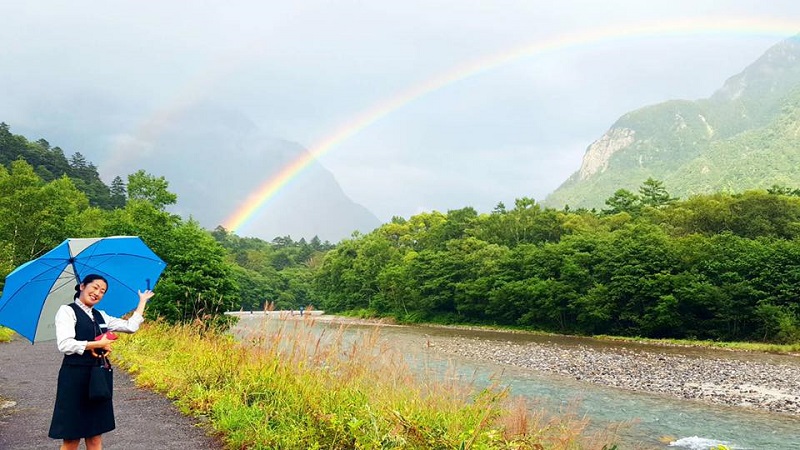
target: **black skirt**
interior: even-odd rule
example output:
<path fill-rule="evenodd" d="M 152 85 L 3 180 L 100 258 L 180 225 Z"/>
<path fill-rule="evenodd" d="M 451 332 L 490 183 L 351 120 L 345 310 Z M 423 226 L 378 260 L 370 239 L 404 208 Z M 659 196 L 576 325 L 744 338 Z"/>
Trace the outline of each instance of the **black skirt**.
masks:
<path fill-rule="evenodd" d="M 91 366 L 62 364 L 59 372 L 55 405 L 48 436 L 55 439 L 66 439 L 71 440 L 91 437 L 105 433 L 115 428 L 113 404 L 111 399 L 99 401 L 90 400 L 88 396 L 89 377 Z"/>

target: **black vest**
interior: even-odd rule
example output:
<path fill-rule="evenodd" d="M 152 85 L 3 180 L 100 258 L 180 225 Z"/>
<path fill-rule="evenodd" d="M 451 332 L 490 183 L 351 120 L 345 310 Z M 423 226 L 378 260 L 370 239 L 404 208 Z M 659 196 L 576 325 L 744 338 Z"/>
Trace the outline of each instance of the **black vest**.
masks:
<path fill-rule="evenodd" d="M 101 334 L 100 324 L 105 324 L 103 317 L 96 309 L 92 309 L 94 320 L 93 322 L 84 311 L 74 302 L 69 305 L 75 312 L 76 317 L 75 332 L 75 339 L 79 341 L 93 341 L 95 337 Z M 81 355 L 77 354 L 65 355 L 63 364 L 70 365 L 94 365 L 98 364 L 98 358 L 94 357 L 88 349 Z"/>

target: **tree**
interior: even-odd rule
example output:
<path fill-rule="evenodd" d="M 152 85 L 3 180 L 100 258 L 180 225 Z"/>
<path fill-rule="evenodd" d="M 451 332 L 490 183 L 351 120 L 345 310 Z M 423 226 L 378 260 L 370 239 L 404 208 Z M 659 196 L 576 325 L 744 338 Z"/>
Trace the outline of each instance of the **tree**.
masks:
<path fill-rule="evenodd" d="M 781 185 L 775 184 L 766 190 L 770 194 L 776 195 L 793 196 L 800 197 L 800 189 L 792 189 L 788 187 Z"/>
<path fill-rule="evenodd" d="M 87 159 L 79 152 L 75 152 L 70 159 L 70 166 L 74 171 L 77 174 L 83 170 L 87 168 Z"/>
<path fill-rule="evenodd" d="M 637 195 L 625 189 L 619 189 L 612 196 L 604 202 L 610 208 L 601 211 L 606 215 L 611 215 L 626 212 L 632 215 L 638 214 L 641 209 L 641 198 Z"/>
<path fill-rule="evenodd" d="M 95 232 L 100 235 L 138 235 L 167 265 L 156 287 L 158 295 L 154 297 L 147 311 L 148 317 L 161 317 L 170 322 L 186 322 L 198 319 L 217 323 L 225 320 L 222 313 L 241 307 L 237 295 L 239 291 L 225 248 L 194 221 L 183 222 L 180 217 L 161 210 L 148 201 L 134 200 L 128 202 L 124 208 L 102 212 L 106 217 L 101 217 Z"/>
<path fill-rule="evenodd" d="M 23 160 L 12 162 L 10 174 L 4 167 L 0 169 L 0 240 L 10 244 L 10 251 L 13 256 L 13 265 L 35 258 L 56 245 L 65 238 L 78 232 L 74 225 L 77 214 L 89 206 L 86 196 L 77 190 L 69 178 L 63 177 L 46 184 L 36 174 L 31 166 Z"/>
<path fill-rule="evenodd" d="M 159 296 L 152 300 L 152 307 L 148 309 L 148 314 L 153 317 L 160 316 L 172 322 L 186 322 L 198 319 L 220 320 L 225 312 L 241 307 L 237 297 L 238 287 L 234 281 L 232 266 L 226 261 L 224 248 L 205 230 L 192 220 L 173 228 L 166 239 L 156 243 L 147 242 L 152 245 L 153 249 L 168 264 L 158 285 Z"/>
<path fill-rule="evenodd" d="M 125 184 L 120 176 L 116 176 L 113 180 L 110 188 L 111 204 L 110 206 L 113 208 L 119 208 L 124 207 L 126 201 L 127 195 Z"/>
<path fill-rule="evenodd" d="M 656 180 L 652 178 L 648 178 L 639 188 L 639 197 L 642 205 L 657 208 L 665 206 L 677 200 L 677 198 L 672 198 L 663 185 L 663 182 Z"/>
<path fill-rule="evenodd" d="M 289 247 L 290 246 L 294 245 L 294 242 L 290 235 L 286 235 L 288 236 L 283 236 L 275 237 L 272 241 L 273 245 L 277 248 Z"/>
<path fill-rule="evenodd" d="M 764 302 L 756 307 L 754 312 L 760 324 L 760 331 L 763 335 L 762 340 L 767 341 L 773 341 L 781 343 L 788 343 L 797 342 L 800 338 L 800 317 L 796 314 L 797 307 L 777 306 Z"/>
<path fill-rule="evenodd" d="M 154 205 L 157 209 L 162 210 L 168 205 L 175 204 L 177 200 L 177 195 L 168 191 L 169 182 L 163 177 L 156 177 L 147 173 L 143 170 L 140 170 L 135 173 L 128 176 L 128 185 L 127 183 L 128 198 L 134 200 L 142 200 L 147 201 Z"/>

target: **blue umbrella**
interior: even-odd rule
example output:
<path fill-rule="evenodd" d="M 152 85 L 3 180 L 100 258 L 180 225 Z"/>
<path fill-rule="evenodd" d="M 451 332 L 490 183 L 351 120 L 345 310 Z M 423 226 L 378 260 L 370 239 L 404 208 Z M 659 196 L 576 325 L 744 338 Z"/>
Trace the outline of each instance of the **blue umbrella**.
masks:
<path fill-rule="evenodd" d="M 121 316 L 134 309 L 138 303 L 138 291 L 153 288 L 166 265 L 138 236 L 116 236 L 114 237 L 68 239 L 41 257 L 19 266 L 7 276 L 0 301 L 0 325 L 13 329 L 33 343 L 55 339 L 54 316 L 60 306 L 72 302 L 75 292 L 74 288 L 84 276 L 94 273 L 105 277 L 109 284 L 107 291 L 98 307 L 113 316 Z"/>

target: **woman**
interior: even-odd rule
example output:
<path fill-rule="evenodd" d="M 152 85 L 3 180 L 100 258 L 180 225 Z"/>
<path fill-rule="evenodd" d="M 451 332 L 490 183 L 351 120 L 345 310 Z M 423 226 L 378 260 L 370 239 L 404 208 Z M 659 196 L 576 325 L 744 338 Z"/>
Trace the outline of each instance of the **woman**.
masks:
<path fill-rule="evenodd" d="M 98 450 L 102 448 L 102 434 L 115 428 L 112 400 L 90 400 L 88 394 L 89 377 L 92 366 L 99 365 L 98 354 L 111 352 L 112 340 L 105 336 L 99 340 L 94 340 L 96 336 L 109 331 L 132 333 L 138 330 L 144 319 L 143 314 L 147 302 L 153 295 L 153 291 L 138 292 L 139 304 L 130 318 L 126 320 L 110 316 L 94 308 L 102 299 L 108 288 L 108 281 L 100 275 L 90 273 L 75 288 L 74 302 L 60 307 L 55 316 L 56 335 L 58 348 L 65 355 L 59 372 L 55 405 L 49 433 L 50 438 L 63 440 L 61 450 L 77 450 L 82 437 L 88 450 Z"/>

